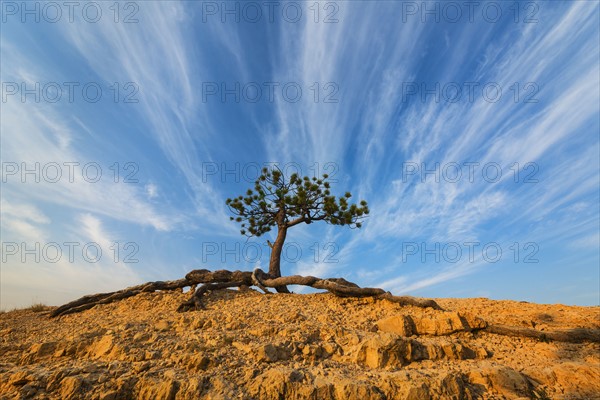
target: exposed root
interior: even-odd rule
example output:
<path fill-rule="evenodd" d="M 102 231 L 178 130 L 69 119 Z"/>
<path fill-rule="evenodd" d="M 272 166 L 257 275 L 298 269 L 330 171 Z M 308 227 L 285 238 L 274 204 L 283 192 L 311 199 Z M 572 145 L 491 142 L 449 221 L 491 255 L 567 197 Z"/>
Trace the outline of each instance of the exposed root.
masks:
<path fill-rule="evenodd" d="M 252 272 L 223 270 L 211 271 L 203 269 L 190 271 L 184 279 L 169 281 L 158 281 L 130 287 L 114 292 L 88 295 L 59 307 L 49 313 L 50 318 L 80 312 L 98 305 L 111 303 L 146 292 L 173 290 L 191 286 L 193 294 L 188 300 L 179 305 L 177 312 L 190 311 L 204 309 L 202 299 L 205 294 L 211 291 L 235 287 L 243 289 L 253 286 L 257 287 L 267 294 L 271 294 L 269 288 L 277 289 L 291 285 L 302 285 L 324 290 L 341 297 L 367 297 L 394 302 L 403 306 L 414 306 L 424 308 L 430 307 L 437 310 L 443 310 L 434 300 L 407 296 L 396 296 L 379 288 L 362 288 L 357 285 L 342 278 L 321 279 L 311 276 L 302 276 L 298 275 L 282 277 L 272 277 L 260 269 L 256 269 Z M 534 329 L 501 325 L 490 325 L 480 329 L 480 331 L 499 335 L 532 338 L 542 341 L 551 341 L 576 343 L 587 342 L 600 343 L 600 329 L 577 328 L 569 330 L 539 331 Z"/>
<path fill-rule="evenodd" d="M 362 288 L 357 285 L 342 278 L 338 278 L 322 279 L 310 276 L 301 276 L 297 275 L 277 278 L 272 278 L 259 269 L 256 269 L 253 275 L 258 282 L 266 287 L 273 287 L 289 285 L 300 285 L 309 286 L 318 289 L 323 289 L 341 297 L 374 297 L 378 299 L 383 299 L 397 303 L 403 306 L 410 305 L 424 308 L 431 307 L 437 310 L 443 309 L 433 300 L 429 299 L 421 299 L 409 296 L 395 296 L 385 290 L 378 288 Z"/>
<path fill-rule="evenodd" d="M 483 331 L 490 333 L 507 336 L 533 338 L 543 342 L 549 342 L 551 341 L 577 343 L 588 342 L 600 343 L 600 330 L 596 329 L 582 328 L 578 328 L 567 330 L 541 331 L 529 328 L 524 328 L 501 325 L 491 325 L 483 329 Z"/>
<path fill-rule="evenodd" d="M 76 300 L 63 305 L 55 309 L 50 314 L 50 318 L 83 311 L 100 304 L 107 304 L 133 296 L 145 292 L 152 292 L 158 290 L 173 290 L 189 286 L 193 284 L 186 279 L 171 281 L 164 281 L 148 282 L 144 284 L 123 289 L 119 291 L 84 296 Z"/>
<path fill-rule="evenodd" d="M 256 286 L 266 293 L 270 293 L 268 288 L 274 288 L 279 291 L 287 285 L 301 285 L 326 290 L 337 296 L 346 297 L 371 297 L 388 300 L 403 305 L 410 305 L 420 307 L 431 307 L 441 311 L 441 306 L 431 299 L 421 299 L 408 296 L 394 296 L 390 293 L 378 288 L 362 288 L 357 285 L 342 278 L 336 278 L 322 279 L 310 276 L 302 276 L 272 277 L 260 269 L 256 269 L 252 272 L 248 271 L 235 271 L 223 270 L 211 271 L 203 269 L 190 271 L 183 279 L 172 281 L 163 281 L 151 282 L 114 292 L 88 295 L 59 307 L 50 313 L 50 317 L 56 317 L 86 310 L 100 304 L 107 304 L 146 292 L 152 292 L 158 290 L 174 290 L 186 287 L 194 287 L 201 284 L 199 288 L 195 290 L 191 298 L 179 306 L 177 311 L 186 311 L 202 309 L 202 296 L 209 291 L 235 287 L 245 287 Z"/>
<path fill-rule="evenodd" d="M 185 302 L 179 305 L 177 311 L 182 312 L 194 310 L 199 310 L 204 308 L 202 301 L 202 296 L 206 293 L 210 291 L 234 287 L 238 287 L 245 286 L 244 282 L 241 281 L 237 282 L 229 282 L 211 283 L 207 283 L 203 285 L 196 290 L 191 298 Z"/>

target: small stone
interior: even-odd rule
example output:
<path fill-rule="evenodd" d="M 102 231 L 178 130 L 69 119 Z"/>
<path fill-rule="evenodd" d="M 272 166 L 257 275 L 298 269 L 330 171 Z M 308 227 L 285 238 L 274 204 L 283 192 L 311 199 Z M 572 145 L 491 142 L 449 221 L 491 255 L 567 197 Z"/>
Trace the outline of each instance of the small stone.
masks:
<path fill-rule="evenodd" d="M 154 324 L 154 328 L 159 331 L 166 331 L 170 330 L 171 324 L 172 323 L 166 320 L 161 320 Z"/>
<path fill-rule="evenodd" d="M 119 398 L 119 392 L 112 390 L 111 391 L 100 394 L 99 399 L 100 400 L 118 400 Z"/>
<path fill-rule="evenodd" d="M 150 337 L 150 335 L 148 333 L 144 332 L 138 332 L 140 333 L 136 333 L 133 337 L 133 340 L 138 341 L 147 341 Z"/>
<path fill-rule="evenodd" d="M 198 368 L 202 370 L 206 370 L 209 366 L 211 362 L 211 361 L 208 357 L 204 356 L 201 356 L 198 362 Z"/>
<path fill-rule="evenodd" d="M 274 362 L 278 360 L 277 353 L 277 348 L 272 344 L 266 344 L 258 347 L 254 349 L 254 355 L 257 361 Z"/>
<path fill-rule="evenodd" d="M 151 365 L 150 362 L 144 361 L 146 362 L 137 362 L 133 363 L 133 370 L 137 373 L 139 373 L 145 371 L 149 369 Z"/>
<path fill-rule="evenodd" d="M 83 378 L 75 376 L 70 376 L 63 379 L 61 383 L 61 391 L 60 391 L 62 399 L 80 399 L 85 391 Z"/>
<path fill-rule="evenodd" d="M 32 345 L 30 349 L 30 353 L 33 354 L 38 355 L 36 356 L 41 357 L 49 355 L 54 351 L 56 347 L 56 343 L 52 342 L 49 342 L 45 343 L 40 343 Z"/>
<path fill-rule="evenodd" d="M 22 386 L 26 384 L 31 381 L 33 380 L 32 376 L 25 371 L 19 371 L 10 377 L 8 381 L 9 384 L 15 386 Z"/>
<path fill-rule="evenodd" d="M 58 358 L 64 356 L 66 354 L 66 350 L 63 348 L 64 349 L 59 349 L 54 352 L 53 357 Z"/>

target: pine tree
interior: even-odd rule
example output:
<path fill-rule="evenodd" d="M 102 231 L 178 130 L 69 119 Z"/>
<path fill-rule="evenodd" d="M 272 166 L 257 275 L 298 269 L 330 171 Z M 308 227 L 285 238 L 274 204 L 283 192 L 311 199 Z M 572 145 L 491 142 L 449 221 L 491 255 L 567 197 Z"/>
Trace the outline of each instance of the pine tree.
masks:
<path fill-rule="evenodd" d="M 337 198 L 331 194 L 327 173 L 320 178 L 305 176 L 301 178 L 296 174 L 292 174 L 287 181 L 280 169 L 271 169 L 263 168 L 262 172 L 255 182 L 254 189 L 248 189 L 245 196 L 225 200 L 230 210 L 236 216 L 229 219 L 241 223 L 241 235 L 260 237 L 276 226 L 278 230 L 275 242 L 271 246 L 271 254 L 269 266 L 269 275 L 276 277 L 281 277 L 280 261 L 282 249 L 286 238 L 288 229 L 302 223 L 310 224 L 315 221 L 324 221 L 329 224 L 347 226 L 354 228 L 361 228 L 361 222 L 369 213 L 367 202 L 363 200 L 358 204 L 350 204 L 349 200 L 352 196 L 350 191 Z M 287 292 L 287 288 L 283 287 L 277 290 Z"/>

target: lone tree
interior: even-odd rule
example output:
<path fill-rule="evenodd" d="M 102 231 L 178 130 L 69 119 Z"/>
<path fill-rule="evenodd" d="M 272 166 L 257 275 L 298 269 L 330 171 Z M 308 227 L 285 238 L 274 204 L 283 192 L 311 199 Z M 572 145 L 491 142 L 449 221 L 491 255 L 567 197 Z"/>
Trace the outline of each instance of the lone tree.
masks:
<path fill-rule="evenodd" d="M 276 241 L 271 245 L 272 249 L 268 274 L 258 268 L 253 271 L 195 269 L 189 272 L 184 278 L 172 281 L 156 281 L 130 287 L 118 291 L 84 296 L 50 311 L 51 318 L 79 312 L 101 305 L 107 304 L 140 294 L 158 291 L 178 290 L 190 286 L 194 295 L 179 305 L 177 311 L 181 312 L 204 309 L 203 297 L 210 292 L 235 287 L 242 289 L 256 286 L 266 294 L 271 293 L 268 288 L 273 288 L 280 292 L 287 293 L 287 285 L 302 285 L 324 290 L 341 297 L 370 297 L 403 305 L 442 309 L 434 300 L 417 298 L 409 296 L 396 296 L 379 288 L 362 287 L 343 278 L 319 278 L 311 276 L 281 276 L 280 265 L 281 253 L 289 228 L 304 223 L 309 224 L 315 221 L 322 221 L 334 225 L 346 225 L 352 228 L 360 228 L 362 220 L 370 213 L 366 201 L 360 201 L 359 205 L 348 203 L 352 195 L 348 192 L 337 198 L 330 193 L 329 175 L 324 174 L 321 179 L 305 177 L 301 178 L 296 174 L 291 175 L 288 180 L 279 169 L 268 170 L 264 168 L 255 183 L 254 189 L 249 189 L 245 195 L 232 199 L 227 199 L 226 203 L 235 216 L 230 218 L 241 223 L 241 234 L 258 237 L 268 232 L 276 225 L 278 231 Z"/>
<path fill-rule="evenodd" d="M 248 188 L 247 195 L 225 200 L 234 216 L 229 218 L 241 223 L 241 234 L 250 237 L 254 236 L 259 237 L 268 232 L 276 225 L 278 231 L 274 245 L 268 242 L 272 250 L 269 265 L 269 275 L 276 278 L 281 276 L 280 263 L 281 253 L 287 234 L 288 229 L 301 223 L 310 224 L 314 221 L 324 221 L 333 225 L 346 225 L 352 228 L 360 228 L 362 219 L 368 216 L 369 210 L 366 201 L 362 200 L 359 204 L 350 204 L 349 200 L 352 196 L 350 192 L 337 198 L 330 193 L 330 184 L 326 173 L 321 178 L 305 176 L 301 178 L 296 174 L 292 174 L 287 181 L 281 170 L 263 168 L 262 173 L 255 182 L 254 190 Z M 286 287 L 282 287 L 277 290 L 287 292 Z"/>

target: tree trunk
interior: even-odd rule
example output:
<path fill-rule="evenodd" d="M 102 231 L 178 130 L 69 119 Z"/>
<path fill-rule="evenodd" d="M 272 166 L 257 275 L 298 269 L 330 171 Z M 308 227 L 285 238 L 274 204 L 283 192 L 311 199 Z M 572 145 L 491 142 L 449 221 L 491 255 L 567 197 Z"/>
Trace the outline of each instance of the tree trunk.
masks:
<path fill-rule="evenodd" d="M 275 242 L 272 247 L 269 266 L 269 275 L 276 277 L 281 277 L 280 262 L 282 250 L 286 238 L 287 232 L 287 227 L 282 226 L 278 228 L 278 233 Z"/>
<path fill-rule="evenodd" d="M 287 232 L 287 227 L 284 225 L 280 225 L 278 228 L 278 232 L 277 237 L 273 245 L 271 250 L 271 254 L 269 266 L 269 275 L 273 277 L 281 277 L 281 273 L 280 264 L 282 249 L 286 238 Z M 290 293 L 285 285 L 276 287 L 277 292 L 282 293 Z"/>

